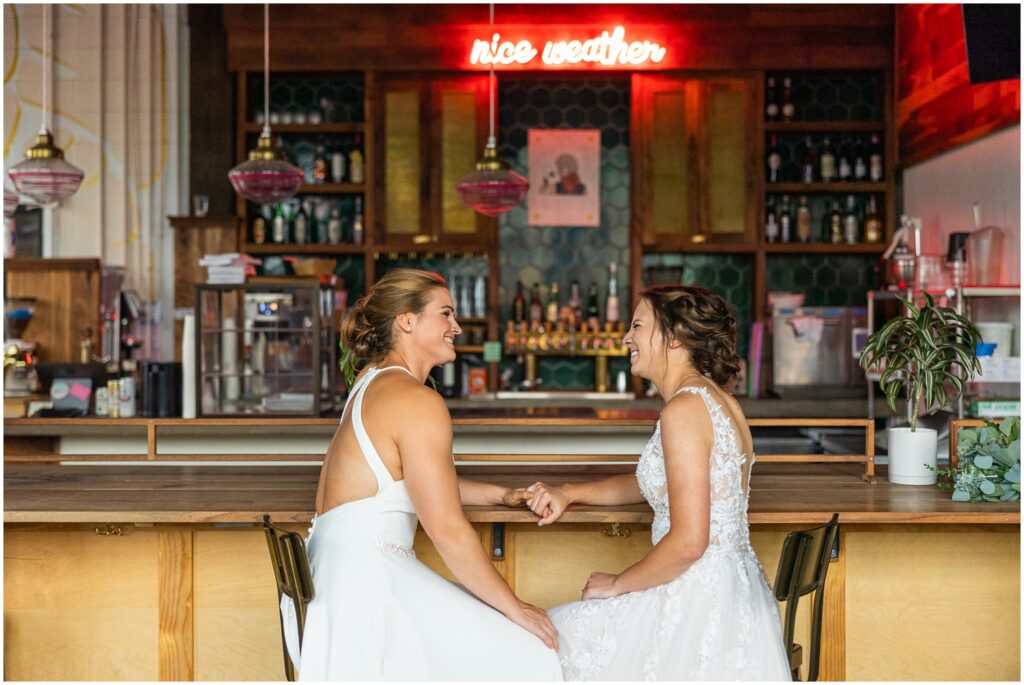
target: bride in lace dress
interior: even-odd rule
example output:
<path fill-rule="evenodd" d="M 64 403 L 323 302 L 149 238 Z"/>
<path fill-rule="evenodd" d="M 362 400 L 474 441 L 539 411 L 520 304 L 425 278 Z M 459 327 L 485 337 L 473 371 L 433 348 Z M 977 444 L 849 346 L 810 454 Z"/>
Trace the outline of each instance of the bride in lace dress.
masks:
<path fill-rule="evenodd" d="M 541 518 L 540 525 L 551 524 L 572 502 L 606 505 L 648 502 L 654 511 L 651 551 L 620 574 L 593 572 L 582 591 L 582 600 L 549 610 L 559 634 L 559 653 L 565 680 L 791 680 L 777 606 L 750 543 L 747 513 L 750 471 L 754 459 L 751 436 L 738 402 L 723 389 L 737 374 L 736 321 L 721 297 L 699 286 L 653 286 L 643 293 L 624 343 L 630 349 L 631 372 L 655 383 L 665 402 L 658 425 L 642 453 L 636 474 L 556 487 L 536 482 L 529 505 Z"/>
<path fill-rule="evenodd" d="M 437 274 L 407 269 L 389 271 L 346 315 L 341 332 L 349 348 L 369 363 L 352 388 L 339 427 L 324 459 L 316 496 L 316 512 L 306 545 L 316 593 L 308 608 L 301 650 L 288 596 L 282 602 L 288 648 L 301 680 L 561 680 L 556 633 L 545 611 L 518 599 L 495 569 L 462 511 L 462 504 L 520 504 L 530 493 L 457 478 L 452 458 L 452 426 L 444 400 L 424 382 L 432 367 L 455 360 L 454 338 L 461 333 L 446 282 Z M 411 545 L 420 522 L 443 560 L 464 587 L 448 582 L 416 559 Z"/>

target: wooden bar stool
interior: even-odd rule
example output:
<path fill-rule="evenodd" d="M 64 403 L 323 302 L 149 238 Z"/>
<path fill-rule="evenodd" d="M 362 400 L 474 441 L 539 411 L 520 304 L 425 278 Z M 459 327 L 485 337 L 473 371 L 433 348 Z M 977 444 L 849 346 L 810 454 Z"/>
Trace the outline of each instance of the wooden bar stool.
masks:
<path fill-rule="evenodd" d="M 784 626 L 784 642 L 794 680 L 799 680 L 799 672 L 803 659 L 802 646 L 794 643 L 794 633 L 799 597 L 815 591 L 810 638 L 810 654 L 807 667 L 808 681 L 817 681 L 819 668 L 825 582 L 832 552 L 838 538 L 838 514 L 834 514 L 828 523 L 811 529 L 789 533 L 784 541 L 774 585 L 775 600 L 787 602 Z"/>
<path fill-rule="evenodd" d="M 269 515 L 264 515 L 263 520 L 266 537 L 277 585 L 279 604 L 283 595 L 291 599 L 295 614 L 298 637 L 298 646 L 301 651 L 302 639 L 307 606 L 314 596 L 314 588 L 303 538 L 297 533 L 283 530 L 273 525 Z M 295 681 L 297 675 L 289 653 L 284 616 L 280 616 L 284 657 L 285 675 L 289 681 Z"/>

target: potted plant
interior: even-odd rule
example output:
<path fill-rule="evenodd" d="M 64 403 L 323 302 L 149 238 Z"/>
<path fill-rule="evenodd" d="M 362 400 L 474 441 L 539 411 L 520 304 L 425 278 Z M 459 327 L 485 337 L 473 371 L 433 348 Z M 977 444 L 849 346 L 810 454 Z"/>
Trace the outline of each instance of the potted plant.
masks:
<path fill-rule="evenodd" d="M 960 430 L 957 449 L 959 460 L 956 468 L 939 469 L 936 474 L 944 478 L 939 487 L 952 493 L 952 500 L 960 502 L 981 502 L 1016 501 L 1020 500 L 1021 478 L 1020 449 L 1020 417 L 1008 417 L 1000 423 L 989 421 L 986 426 L 975 428 L 964 428 Z"/>
<path fill-rule="evenodd" d="M 936 306 L 932 297 L 925 293 L 925 302 L 920 308 L 904 298 L 899 298 L 906 309 L 906 313 L 893 318 L 868 338 L 859 360 L 865 370 L 881 370 L 879 383 L 891 410 L 895 412 L 898 398 L 905 398 L 909 428 L 888 428 L 889 481 L 898 484 L 936 484 L 937 435 L 935 430 L 916 426 L 920 407 L 929 415 L 947 404 L 956 401 L 964 392 L 965 384 L 981 371 L 975 349 L 981 335 L 976 327 L 952 308 Z"/>

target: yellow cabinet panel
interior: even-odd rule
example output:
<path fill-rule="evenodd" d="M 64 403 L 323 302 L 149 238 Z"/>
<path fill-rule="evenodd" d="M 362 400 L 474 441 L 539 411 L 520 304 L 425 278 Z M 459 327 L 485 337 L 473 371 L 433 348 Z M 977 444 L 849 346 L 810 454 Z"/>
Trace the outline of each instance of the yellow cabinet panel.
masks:
<path fill-rule="evenodd" d="M 747 230 L 746 199 L 751 191 L 746 151 L 747 131 L 746 91 L 740 86 L 712 83 L 709 88 L 708 141 L 708 182 L 706 187 L 710 213 L 707 229 L 714 235 L 731 234 L 744 234 Z"/>
<path fill-rule="evenodd" d="M 384 167 L 385 171 L 385 224 L 388 235 L 411 235 L 419 233 L 422 221 L 421 210 L 421 183 L 422 177 L 420 112 L 421 98 L 418 90 L 402 90 L 385 93 Z"/>
<path fill-rule="evenodd" d="M 446 234 L 474 234 L 477 230 L 477 213 L 463 203 L 456 189 L 456 185 L 464 176 L 472 171 L 481 152 L 477 145 L 477 95 L 473 92 L 445 90 L 441 96 L 441 185 L 440 190 L 442 203 L 441 220 L 441 233 Z"/>

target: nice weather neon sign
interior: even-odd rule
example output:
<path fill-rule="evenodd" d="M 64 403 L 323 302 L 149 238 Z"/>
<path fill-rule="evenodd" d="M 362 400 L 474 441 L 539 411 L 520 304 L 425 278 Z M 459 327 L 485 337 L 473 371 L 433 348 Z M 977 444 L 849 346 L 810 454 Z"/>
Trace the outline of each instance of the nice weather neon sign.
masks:
<path fill-rule="evenodd" d="M 666 48 L 652 41 L 625 41 L 625 29 L 621 26 L 616 26 L 611 33 L 604 31 L 599 36 L 585 40 L 548 41 L 540 52 L 529 40 L 502 40 L 498 33 L 494 33 L 490 41 L 476 39 L 473 45 L 470 60 L 473 65 L 530 65 L 540 53 L 541 63 L 553 66 L 583 64 L 598 64 L 608 66 L 633 66 L 661 62 L 666 54 Z"/>

